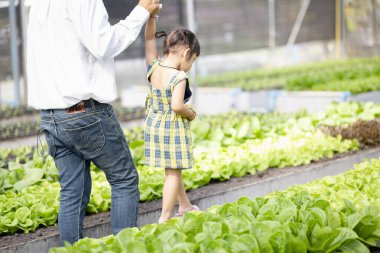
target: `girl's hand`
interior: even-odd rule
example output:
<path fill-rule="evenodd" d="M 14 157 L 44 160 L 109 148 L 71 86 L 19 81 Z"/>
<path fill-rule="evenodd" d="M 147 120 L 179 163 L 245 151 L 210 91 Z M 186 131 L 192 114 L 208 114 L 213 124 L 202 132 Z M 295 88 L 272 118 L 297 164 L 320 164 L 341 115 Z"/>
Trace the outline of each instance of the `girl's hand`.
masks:
<path fill-rule="evenodd" d="M 190 105 L 186 104 L 187 107 L 194 113 L 192 117 L 188 118 L 190 122 L 194 120 L 197 116 L 197 113 L 194 109 L 192 105 Z"/>
<path fill-rule="evenodd" d="M 162 4 L 160 4 L 160 1 L 154 0 L 140 0 L 138 5 L 142 6 L 144 8 L 149 12 L 151 16 L 157 14 L 160 9 L 162 8 Z"/>
<path fill-rule="evenodd" d="M 189 119 L 193 120 L 196 116 L 196 114 L 194 110 L 189 107 L 192 107 L 184 103 L 184 97 L 186 86 L 186 79 L 183 80 L 178 82 L 174 87 L 172 92 L 171 105 L 173 112 L 174 112 L 180 116 Z"/>
<path fill-rule="evenodd" d="M 194 116 L 190 118 L 189 119 L 190 122 L 194 120 L 196 118 L 197 114 L 196 112 L 192 110 L 194 114 Z"/>

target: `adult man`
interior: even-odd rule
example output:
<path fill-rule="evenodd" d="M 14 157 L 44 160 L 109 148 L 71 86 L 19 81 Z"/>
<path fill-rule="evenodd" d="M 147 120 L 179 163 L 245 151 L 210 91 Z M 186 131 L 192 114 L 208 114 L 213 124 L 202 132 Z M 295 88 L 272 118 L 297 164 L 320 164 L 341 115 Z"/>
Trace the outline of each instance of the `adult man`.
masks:
<path fill-rule="evenodd" d="M 92 162 L 104 171 L 112 188 L 111 211 L 111 223 L 114 234 L 126 227 L 136 226 L 139 199 L 138 184 L 138 175 L 132 159 L 127 142 L 109 103 L 116 98 L 115 74 L 113 58 L 127 48 L 137 37 L 144 23 L 161 8 L 155 0 L 141 0 L 127 18 L 112 27 L 108 21 L 108 16 L 102 0 L 35 0 L 31 8 L 28 32 L 28 68 L 29 84 L 28 91 L 29 105 L 41 110 L 41 127 L 45 132 L 50 154 L 54 159 L 59 172 L 61 191 L 60 209 L 58 220 L 61 245 L 65 242 L 73 243 L 83 237 L 83 221 L 91 190 L 90 162 Z"/>

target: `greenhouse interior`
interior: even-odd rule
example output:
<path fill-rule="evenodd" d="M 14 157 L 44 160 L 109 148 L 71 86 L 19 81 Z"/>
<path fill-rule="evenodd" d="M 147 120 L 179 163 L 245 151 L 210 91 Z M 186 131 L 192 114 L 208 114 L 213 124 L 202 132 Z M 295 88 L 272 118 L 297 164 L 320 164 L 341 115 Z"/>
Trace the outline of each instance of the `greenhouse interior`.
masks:
<path fill-rule="evenodd" d="M 63 253 L 246 253 L 371 253 L 380 252 L 380 0 L 30 0 L 0 0 L 0 252 Z"/>

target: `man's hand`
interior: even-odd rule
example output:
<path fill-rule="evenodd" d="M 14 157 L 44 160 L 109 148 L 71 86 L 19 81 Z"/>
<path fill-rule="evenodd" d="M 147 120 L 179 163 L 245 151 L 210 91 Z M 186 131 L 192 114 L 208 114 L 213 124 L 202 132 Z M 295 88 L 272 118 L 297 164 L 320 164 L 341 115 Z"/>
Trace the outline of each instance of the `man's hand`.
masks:
<path fill-rule="evenodd" d="M 160 5 L 160 0 L 140 0 L 138 5 L 139 5 L 146 9 L 150 14 L 152 16 L 156 15 L 158 12 L 162 7 L 161 3 Z"/>

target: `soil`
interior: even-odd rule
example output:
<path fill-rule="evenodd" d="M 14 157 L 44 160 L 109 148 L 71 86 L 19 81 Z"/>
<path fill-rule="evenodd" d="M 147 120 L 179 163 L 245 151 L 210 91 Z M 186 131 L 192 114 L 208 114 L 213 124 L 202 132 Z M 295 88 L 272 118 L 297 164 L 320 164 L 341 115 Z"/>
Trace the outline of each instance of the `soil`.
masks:
<path fill-rule="evenodd" d="M 364 147 L 358 151 L 353 151 L 342 154 L 338 154 L 331 158 L 325 158 L 307 165 L 292 167 L 286 167 L 281 169 L 277 168 L 271 168 L 265 171 L 257 173 L 254 175 L 249 175 L 239 178 L 231 178 L 230 180 L 223 182 L 212 182 L 211 184 L 189 191 L 188 195 L 190 200 L 196 204 L 196 201 L 205 197 L 206 196 L 211 196 L 225 191 L 225 189 L 238 188 L 245 184 L 252 183 L 294 172 L 302 171 L 311 166 L 326 163 L 332 163 L 337 160 L 357 153 L 362 151 L 379 148 L 380 144 L 376 146 Z M 11 245 L 15 245 L 24 243 L 27 241 L 31 241 L 58 235 L 57 225 L 54 226 L 39 228 L 35 232 L 27 234 L 22 234 L 22 233 L 11 235 L 0 236 L 0 249 Z M 85 227 L 90 227 L 110 222 L 110 213 L 108 212 L 86 216 L 84 224 Z M 161 209 L 161 200 L 155 200 L 150 202 L 140 203 L 139 210 L 139 215 Z M 377 249 L 370 252 L 375 252 L 380 253 L 380 250 Z"/>

